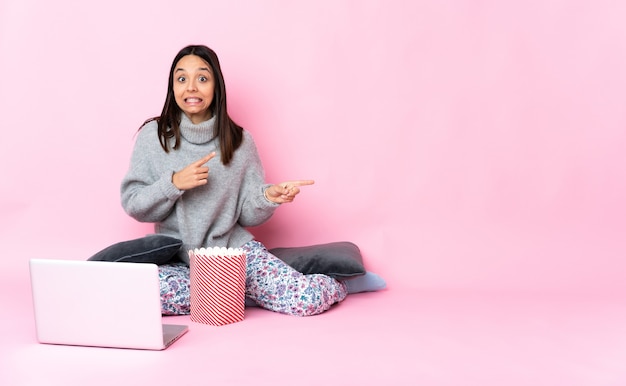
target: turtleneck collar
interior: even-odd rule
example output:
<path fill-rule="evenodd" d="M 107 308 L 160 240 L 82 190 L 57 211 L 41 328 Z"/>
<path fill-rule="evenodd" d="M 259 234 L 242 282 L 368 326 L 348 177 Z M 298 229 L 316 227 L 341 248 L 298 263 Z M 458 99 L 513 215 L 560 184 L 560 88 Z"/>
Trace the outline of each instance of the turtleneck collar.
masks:
<path fill-rule="evenodd" d="M 210 140 L 214 138 L 214 129 L 216 118 L 214 114 L 209 120 L 196 124 L 192 123 L 185 113 L 181 113 L 180 131 L 183 138 L 188 141 L 194 144 L 201 144 L 209 142 Z"/>

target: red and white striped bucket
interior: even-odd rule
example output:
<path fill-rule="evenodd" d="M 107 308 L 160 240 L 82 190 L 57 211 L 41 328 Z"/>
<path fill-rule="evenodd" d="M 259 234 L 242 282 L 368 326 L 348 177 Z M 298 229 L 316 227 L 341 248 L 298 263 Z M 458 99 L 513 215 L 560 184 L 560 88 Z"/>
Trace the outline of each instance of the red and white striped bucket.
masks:
<path fill-rule="evenodd" d="M 238 322 L 244 320 L 245 296 L 246 257 L 242 249 L 238 248 L 202 248 L 189 251 L 190 265 L 190 321 L 216 326 Z"/>

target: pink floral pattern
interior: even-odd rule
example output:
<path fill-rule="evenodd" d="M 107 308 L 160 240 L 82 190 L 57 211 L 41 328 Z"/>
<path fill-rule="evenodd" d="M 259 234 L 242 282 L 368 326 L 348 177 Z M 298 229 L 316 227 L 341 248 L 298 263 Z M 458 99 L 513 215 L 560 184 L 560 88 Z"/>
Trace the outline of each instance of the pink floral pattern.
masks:
<path fill-rule="evenodd" d="M 250 241 L 242 247 L 247 256 L 246 279 L 246 296 L 260 306 L 266 309 L 285 314 L 300 316 L 309 316 L 319 314 L 329 309 L 332 305 L 341 301 L 347 296 L 347 290 L 345 284 L 325 275 L 320 274 L 304 275 L 291 267 L 270 253 L 260 242 Z M 190 314 L 189 267 L 182 263 L 177 263 L 159 266 L 159 272 L 161 287 L 162 313 L 166 315 L 173 315 Z"/>

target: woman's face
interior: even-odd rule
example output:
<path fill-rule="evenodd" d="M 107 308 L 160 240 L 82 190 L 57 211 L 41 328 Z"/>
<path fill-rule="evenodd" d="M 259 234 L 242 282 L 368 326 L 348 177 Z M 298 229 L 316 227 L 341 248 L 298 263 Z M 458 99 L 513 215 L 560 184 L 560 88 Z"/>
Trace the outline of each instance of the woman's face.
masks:
<path fill-rule="evenodd" d="M 195 55 L 188 55 L 181 58 L 176 65 L 173 74 L 173 90 L 176 102 L 179 107 L 188 117 L 195 124 L 208 120 L 212 115 L 211 110 L 209 108 L 213 100 L 215 85 L 213 73 L 211 67 L 201 58 Z"/>

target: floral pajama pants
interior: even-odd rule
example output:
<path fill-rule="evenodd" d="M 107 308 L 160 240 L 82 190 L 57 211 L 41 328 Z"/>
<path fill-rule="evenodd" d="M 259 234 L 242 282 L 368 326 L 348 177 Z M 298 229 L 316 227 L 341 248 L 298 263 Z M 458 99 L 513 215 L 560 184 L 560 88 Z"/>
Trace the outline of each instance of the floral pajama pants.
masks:
<path fill-rule="evenodd" d="M 259 306 L 270 310 L 291 315 L 304 316 L 316 315 L 329 309 L 332 305 L 345 299 L 347 292 L 345 284 L 325 275 L 317 274 L 305 275 L 297 271 L 270 253 L 260 242 L 250 241 L 242 247 L 247 256 L 246 275 L 246 297 L 251 299 Z M 162 314 L 167 315 L 190 314 L 190 290 L 189 267 L 183 262 L 159 266 L 159 276 L 161 288 L 161 296 Z"/>

